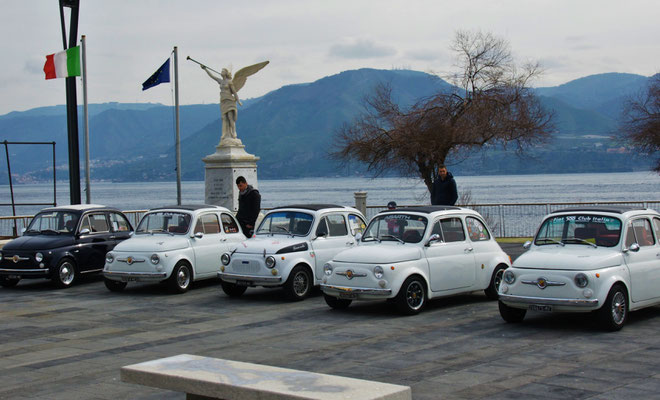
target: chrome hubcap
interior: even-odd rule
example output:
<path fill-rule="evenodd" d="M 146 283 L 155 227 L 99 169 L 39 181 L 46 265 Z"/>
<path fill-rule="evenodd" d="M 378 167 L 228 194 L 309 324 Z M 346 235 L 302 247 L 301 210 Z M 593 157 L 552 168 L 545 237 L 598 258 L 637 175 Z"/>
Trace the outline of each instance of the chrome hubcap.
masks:
<path fill-rule="evenodd" d="M 74 279 L 74 275 L 75 273 L 73 267 L 70 263 L 66 262 L 61 265 L 59 271 L 59 276 L 60 280 L 63 284 L 68 285 L 72 283 Z"/>
<path fill-rule="evenodd" d="M 301 296 L 305 295 L 308 289 L 308 282 L 307 275 L 303 272 L 299 272 L 294 276 L 293 283 L 293 290 L 297 296 Z"/>
<path fill-rule="evenodd" d="M 496 274 L 494 278 L 494 289 L 497 291 L 499 291 L 499 289 L 502 279 L 505 269 L 500 269 Z"/>
<path fill-rule="evenodd" d="M 613 320 L 617 325 L 622 324 L 624 320 L 626 315 L 626 304 L 625 297 L 622 292 L 617 292 L 613 297 L 611 307 L 612 316 Z"/>
<path fill-rule="evenodd" d="M 177 275 L 177 283 L 179 287 L 183 289 L 188 287 L 190 280 L 189 272 L 187 268 L 185 267 L 181 267 L 178 272 Z"/>
<path fill-rule="evenodd" d="M 416 281 L 412 281 L 408 286 L 406 290 L 406 297 L 408 305 L 411 309 L 416 310 L 422 306 L 424 302 L 424 291 L 423 287 L 420 282 Z"/>

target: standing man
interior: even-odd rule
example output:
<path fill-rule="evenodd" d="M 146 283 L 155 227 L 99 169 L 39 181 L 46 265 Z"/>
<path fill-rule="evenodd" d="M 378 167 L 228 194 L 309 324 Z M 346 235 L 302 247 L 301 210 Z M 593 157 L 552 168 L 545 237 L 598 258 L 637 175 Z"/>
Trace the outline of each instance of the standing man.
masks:
<path fill-rule="evenodd" d="M 239 208 L 236 217 L 244 234 L 249 238 L 252 236 L 255 226 L 254 226 L 259 214 L 261 207 L 261 197 L 259 191 L 250 185 L 248 185 L 246 179 L 242 176 L 240 176 L 236 179 L 236 183 L 239 190 Z"/>
<path fill-rule="evenodd" d="M 457 191 L 457 187 L 453 175 L 449 172 L 444 164 L 438 165 L 438 178 L 433 182 L 431 196 L 431 205 L 445 205 L 454 206 L 458 198 Z"/>

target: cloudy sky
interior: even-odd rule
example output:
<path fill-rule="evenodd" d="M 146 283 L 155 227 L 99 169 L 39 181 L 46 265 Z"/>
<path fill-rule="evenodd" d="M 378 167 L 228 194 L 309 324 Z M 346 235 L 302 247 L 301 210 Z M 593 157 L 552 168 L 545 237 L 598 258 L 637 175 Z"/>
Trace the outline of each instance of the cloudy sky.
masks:
<path fill-rule="evenodd" d="M 186 0 L 80 0 L 79 34 L 87 36 L 88 102 L 151 102 L 173 104 L 173 89 L 168 83 L 142 92 L 141 85 L 167 58 L 175 45 L 179 50 L 180 104 L 214 103 L 218 101 L 218 87 L 199 67 L 185 58 L 190 56 L 216 69 L 232 66 L 233 70 L 264 60 L 271 60 L 267 67 L 250 78 L 240 94 L 242 98 L 256 97 L 287 84 L 309 82 L 346 70 L 366 67 L 383 69 L 400 68 L 446 73 L 452 70 L 453 59 L 448 47 L 456 30 L 479 30 L 492 33 L 507 40 L 517 60 L 539 60 L 547 72 L 534 86 L 554 86 L 586 75 L 610 72 L 634 73 L 649 76 L 660 71 L 660 0 L 429 0 L 349 0 Z M 3 40 L 0 114 L 65 103 L 64 79 L 44 80 L 43 66 L 46 55 L 63 50 L 58 0 L 3 1 L 0 25 Z M 81 85 L 78 81 L 78 100 L 82 104 Z"/>

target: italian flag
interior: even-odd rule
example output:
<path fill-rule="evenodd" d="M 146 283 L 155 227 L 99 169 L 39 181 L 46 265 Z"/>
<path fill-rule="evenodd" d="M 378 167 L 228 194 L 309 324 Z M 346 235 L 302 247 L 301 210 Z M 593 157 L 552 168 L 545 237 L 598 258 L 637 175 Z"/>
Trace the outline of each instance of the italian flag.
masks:
<path fill-rule="evenodd" d="M 43 69 L 45 73 L 45 79 L 63 78 L 77 76 L 81 76 L 80 50 L 80 46 L 75 46 L 64 51 L 52 54 L 46 56 L 46 62 Z"/>

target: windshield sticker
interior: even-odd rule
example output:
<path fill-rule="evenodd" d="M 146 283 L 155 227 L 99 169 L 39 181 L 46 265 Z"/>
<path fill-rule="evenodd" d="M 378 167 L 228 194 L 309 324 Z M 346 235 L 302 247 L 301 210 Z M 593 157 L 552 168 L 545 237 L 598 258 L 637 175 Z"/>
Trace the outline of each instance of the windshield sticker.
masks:
<path fill-rule="evenodd" d="M 612 218 L 603 216 L 583 215 L 570 215 L 566 216 L 554 217 L 551 222 L 554 223 L 572 222 L 581 223 L 603 223 L 607 224 L 618 220 Z"/>

